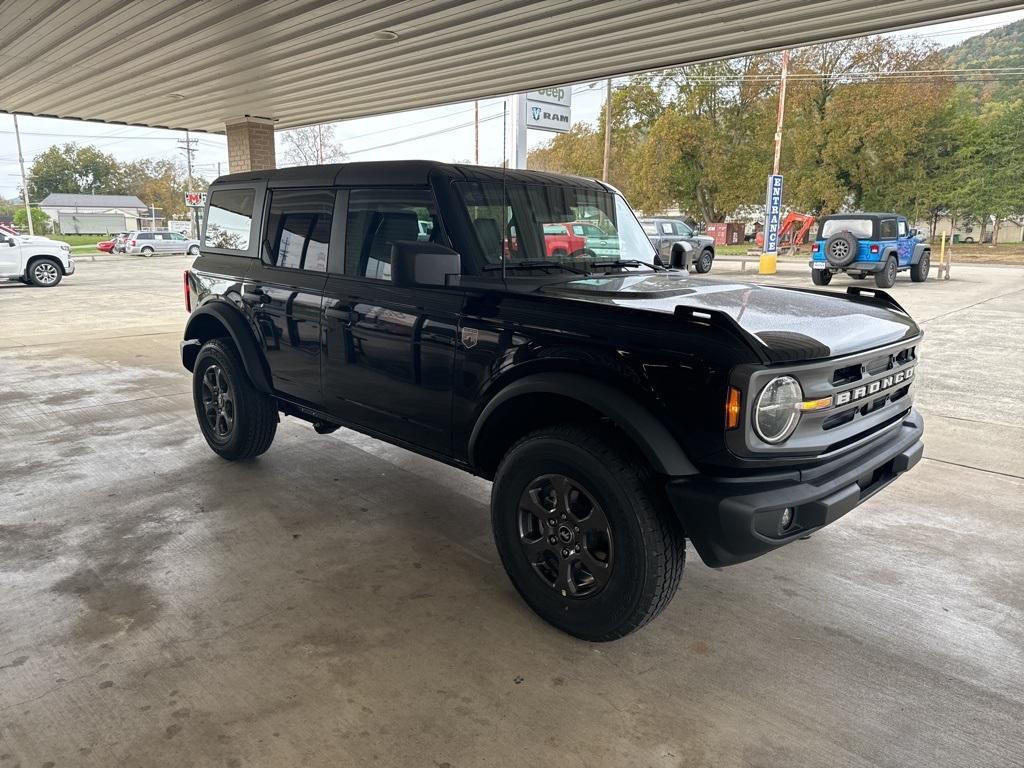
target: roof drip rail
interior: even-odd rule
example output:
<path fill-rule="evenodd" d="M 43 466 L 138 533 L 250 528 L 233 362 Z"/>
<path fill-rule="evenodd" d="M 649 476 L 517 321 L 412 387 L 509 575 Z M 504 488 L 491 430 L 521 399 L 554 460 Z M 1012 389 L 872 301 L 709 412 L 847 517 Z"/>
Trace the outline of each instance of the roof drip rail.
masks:
<path fill-rule="evenodd" d="M 674 312 L 674 317 L 698 325 L 709 325 L 725 329 L 740 339 L 746 346 L 750 348 L 763 364 L 769 364 L 771 360 L 766 352 L 767 346 L 762 340 L 742 327 L 729 313 L 720 310 L 694 307 L 686 305 L 676 305 Z"/>

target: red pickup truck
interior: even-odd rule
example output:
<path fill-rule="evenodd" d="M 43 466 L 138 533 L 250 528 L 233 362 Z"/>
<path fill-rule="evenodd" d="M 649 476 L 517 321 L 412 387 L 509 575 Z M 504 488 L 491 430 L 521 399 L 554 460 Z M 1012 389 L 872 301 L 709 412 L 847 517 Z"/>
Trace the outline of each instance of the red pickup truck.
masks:
<path fill-rule="evenodd" d="M 580 253 L 587 245 L 586 238 L 572 233 L 568 226 L 564 224 L 546 224 L 543 230 L 547 257 L 552 258 L 564 257 Z"/>

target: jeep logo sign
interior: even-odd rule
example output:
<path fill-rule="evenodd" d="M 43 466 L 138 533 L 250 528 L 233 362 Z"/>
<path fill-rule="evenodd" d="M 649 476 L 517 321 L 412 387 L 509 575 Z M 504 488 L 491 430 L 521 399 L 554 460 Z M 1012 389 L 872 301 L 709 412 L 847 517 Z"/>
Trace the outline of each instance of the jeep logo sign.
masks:
<path fill-rule="evenodd" d="M 527 92 L 527 106 L 525 120 L 527 128 L 563 133 L 569 130 L 571 123 L 571 88 L 559 86 L 541 89 Z"/>

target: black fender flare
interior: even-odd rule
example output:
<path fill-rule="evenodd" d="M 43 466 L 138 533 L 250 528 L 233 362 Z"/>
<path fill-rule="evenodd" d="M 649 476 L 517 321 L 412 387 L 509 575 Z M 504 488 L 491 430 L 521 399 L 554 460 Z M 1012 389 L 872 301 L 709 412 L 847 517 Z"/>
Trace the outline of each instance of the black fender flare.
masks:
<path fill-rule="evenodd" d="M 911 260 L 911 265 L 917 265 L 925 252 L 930 253 L 930 244 L 923 242 L 915 244 Z"/>
<path fill-rule="evenodd" d="M 649 409 L 625 392 L 593 378 L 573 373 L 550 372 L 525 375 L 503 388 L 484 406 L 473 427 L 469 441 L 469 457 L 472 464 L 477 464 L 477 443 L 490 417 L 505 403 L 519 396 L 529 394 L 553 394 L 573 399 L 598 411 L 610 419 L 636 443 L 654 470 L 660 474 L 672 476 L 696 475 L 698 471 L 689 460 L 678 442 L 665 426 Z"/>
<path fill-rule="evenodd" d="M 696 249 L 691 243 L 682 240 L 678 240 L 670 243 L 668 247 L 668 254 L 670 261 L 669 266 L 675 268 L 688 268 L 692 261 L 692 256 Z M 673 254 L 677 249 L 681 252 L 681 256 L 680 263 L 677 264 Z"/>
<path fill-rule="evenodd" d="M 227 331 L 241 357 L 246 372 L 256 389 L 267 394 L 273 393 L 269 371 L 264 357 L 260 350 L 255 336 L 248 322 L 240 310 L 224 301 L 211 301 L 197 308 L 190 317 L 186 326 L 182 346 L 182 361 L 186 368 L 191 370 L 202 341 L 195 329 L 201 318 L 211 317 L 217 320 Z M 187 350 L 194 348 L 191 353 Z"/>

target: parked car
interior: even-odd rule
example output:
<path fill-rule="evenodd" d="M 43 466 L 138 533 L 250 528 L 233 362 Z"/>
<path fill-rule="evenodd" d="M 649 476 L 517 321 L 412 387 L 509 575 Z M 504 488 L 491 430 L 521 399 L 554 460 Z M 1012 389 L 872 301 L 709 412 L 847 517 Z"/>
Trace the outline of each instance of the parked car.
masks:
<path fill-rule="evenodd" d="M 199 241 L 169 230 L 152 230 L 150 231 L 135 231 L 128 234 L 121 245 L 122 252 L 147 256 L 156 253 L 186 253 L 190 255 L 199 255 Z"/>
<path fill-rule="evenodd" d="M 706 563 L 717 568 L 748 560 L 807 536 L 840 518 L 912 467 L 922 457 L 922 417 L 911 407 L 921 329 L 889 295 L 853 287 L 847 297 L 796 288 L 693 279 L 688 273 L 652 265 L 657 254 L 623 197 L 601 181 L 522 170 L 504 178 L 493 169 L 409 160 L 245 172 L 221 177 L 210 188 L 202 253 L 184 274 L 185 324 L 180 359 L 191 375 L 196 419 L 209 448 L 227 460 L 251 459 L 270 449 L 281 413 L 310 423 L 318 434 L 351 428 L 491 480 L 491 517 L 497 550 L 512 583 L 536 614 L 568 633 L 594 642 L 619 638 L 647 623 L 668 604 L 682 575 L 687 537 Z M 620 258 L 549 259 L 543 227 L 588 218 L 595 209 Z M 294 483 L 288 460 L 268 463 L 259 470 L 263 482 Z M 507 248 L 500 222 L 517 222 L 515 252 Z M 421 221 L 435 221 L 428 242 L 417 239 Z"/>
<path fill-rule="evenodd" d="M 64 276 L 73 274 L 75 270 L 74 262 L 70 256 L 70 246 L 66 243 L 39 236 L 30 237 L 10 234 L 3 230 L 0 234 L 0 278 L 17 280 L 40 287 L 53 287 L 59 284 Z"/>
<path fill-rule="evenodd" d="M 96 246 L 99 251 L 110 253 L 118 251 L 120 244 L 129 233 L 124 232 L 111 235 L 107 240 L 98 242 Z"/>
<path fill-rule="evenodd" d="M 930 267 L 930 245 L 919 238 L 916 230 L 911 228 L 906 218 L 894 213 L 853 213 L 827 216 L 820 222 L 815 240 L 811 247 L 812 255 L 810 262 L 812 280 L 815 285 L 828 285 L 835 274 L 844 272 L 856 279 L 863 279 L 873 273 L 878 288 L 888 288 L 894 286 L 898 272 L 909 271 L 913 283 L 926 281 Z"/>
<path fill-rule="evenodd" d="M 699 273 L 706 273 L 711 270 L 715 254 L 713 237 L 696 233 L 684 222 L 675 219 L 661 218 L 643 218 L 641 223 L 645 232 L 663 260 L 672 266 L 688 268 L 688 264 L 681 263 L 686 253 L 681 243 L 689 244 L 693 250 L 693 267 Z"/>
<path fill-rule="evenodd" d="M 585 253 L 587 245 L 586 239 L 573 233 L 566 224 L 556 223 L 543 226 L 543 232 L 546 248 L 546 256 L 553 258 L 575 258 L 586 255 L 593 255 Z"/>
<path fill-rule="evenodd" d="M 566 225 L 574 235 L 585 239 L 585 249 L 598 257 L 615 259 L 619 257 L 619 240 L 617 236 L 609 234 L 596 223 L 587 221 L 575 221 Z"/>

